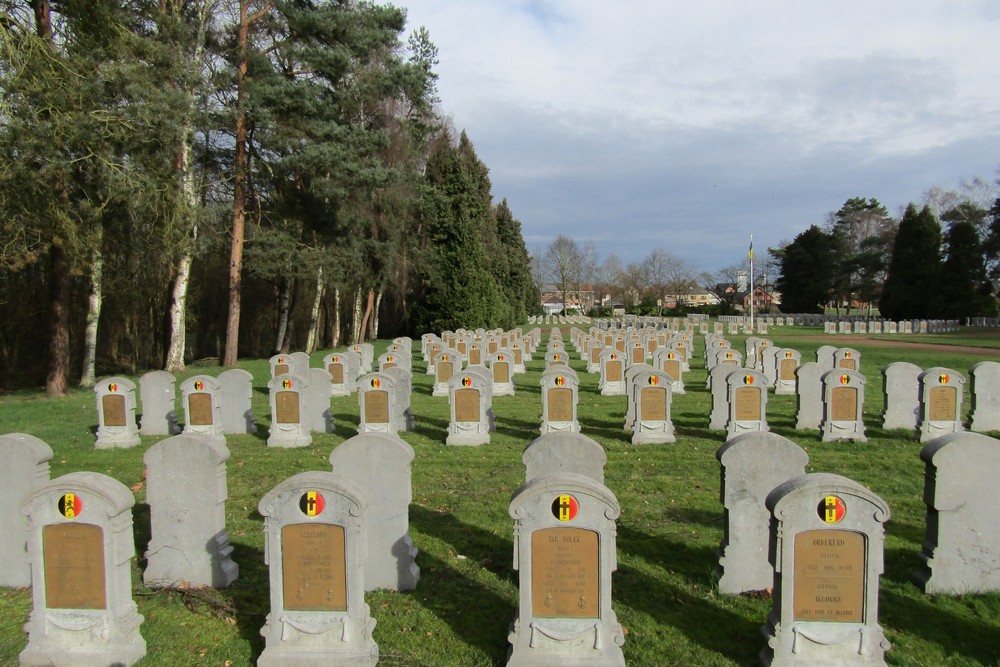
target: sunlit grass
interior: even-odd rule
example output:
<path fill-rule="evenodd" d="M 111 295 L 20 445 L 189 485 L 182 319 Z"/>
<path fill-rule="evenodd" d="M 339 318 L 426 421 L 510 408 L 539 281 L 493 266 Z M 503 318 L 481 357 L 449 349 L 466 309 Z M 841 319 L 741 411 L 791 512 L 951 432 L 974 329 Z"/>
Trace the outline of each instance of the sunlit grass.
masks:
<path fill-rule="evenodd" d="M 696 352 L 685 380 L 688 393 L 674 397 L 672 416 L 678 432 L 677 444 L 634 446 L 624 429 L 625 397 L 599 395 L 596 375 L 588 375 L 581 360 L 571 362 L 580 376 L 579 417 L 584 433 L 601 443 L 607 451 L 606 483 L 622 504 L 617 540 L 619 568 L 612 581 L 615 612 L 628 631 L 624 651 L 628 664 L 643 667 L 682 665 L 754 666 L 764 641 L 758 630 L 771 606 L 770 600 L 719 595 L 714 577 L 722 528 L 717 451 L 725 434 L 706 430 L 710 406 L 701 359 L 702 340 L 696 335 Z M 512 520 L 506 512 L 511 495 L 523 481 L 522 449 L 537 436 L 541 413 L 539 354 L 517 381 L 517 395 L 494 400 L 498 430 L 484 447 L 444 446 L 449 416 L 448 399 L 431 397 L 431 379 L 415 350 L 413 408 L 417 430 L 402 435 L 415 449 L 410 525 L 423 578 L 415 591 L 368 594 L 382 665 L 405 667 L 489 667 L 505 663 L 508 627 L 517 606 L 517 572 L 512 569 Z M 886 655 L 889 664 L 934 667 L 941 665 L 997 667 L 1000 655 L 1000 595 L 924 596 L 910 579 L 924 535 L 923 466 L 914 434 L 882 431 L 878 426 L 882 404 L 880 368 L 891 361 L 947 366 L 965 375 L 973 362 L 996 357 L 996 341 L 966 332 L 946 339 L 954 344 L 990 346 L 988 358 L 943 348 L 927 351 L 851 343 L 862 352 L 868 443 L 821 443 L 818 430 L 794 431 L 795 396 L 770 396 L 768 406 L 770 428 L 800 444 L 810 455 L 809 470 L 844 474 L 871 489 L 889 503 L 893 516 L 887 527 L 885 569 L 881 590 L 881 621 L 894 648 Z M 240 364 L 255 376 L 254 407 L 259 433 L 229 437 L 227 527 L 241 571 L 239 580 L 227 591 L 154 591 L 142 586 L 138 560 L 132 578 L 149 652 L 141 665 L 188 667 L 195 665 L 249 667 L 264 648 L 259 632 L 268 611 L 268 573 L 263 561 L 262 519 L 255 510 L 260 497 L 281 480 L 304 470 L 325 470 L 330 450 L 357 431 L 357 396 L 333 399 L 336 433 L 315 435 L 311 447 L 291 450 L 266 448 L 269 415 L 266 360 L 250 360 Z M 142 446 L 127 450 L 98 450 L 93 447 L 96 407 L 92 391 L 76 390 L 66 400 L 48 401 L 38 392 L 24 391 L 5 396 L 0 407 L 0 432 L 27 432 L 46 441 L 53 447 L 52 477 L 80 469 L 105 473 L 131 486 L 142 481 L 142 454 L 157 438 L 143 438 Z M 14 665 L 26 642 L 23 626 L 31 607 L 29 591 L 0 589 L 0 665 Z M 774 344 L 799 349 L 810 362 L 822 341 L 816 328 L 771 328 Z M 137 550 L 141 557 L 149 534 L 144 488 L 136 493 Z M 219 367 L 190 370 L 217 376 Z M 729 337 L 741 351 L 744 336 Z M 913 336 L 920 343 L 941 337 Z"/>

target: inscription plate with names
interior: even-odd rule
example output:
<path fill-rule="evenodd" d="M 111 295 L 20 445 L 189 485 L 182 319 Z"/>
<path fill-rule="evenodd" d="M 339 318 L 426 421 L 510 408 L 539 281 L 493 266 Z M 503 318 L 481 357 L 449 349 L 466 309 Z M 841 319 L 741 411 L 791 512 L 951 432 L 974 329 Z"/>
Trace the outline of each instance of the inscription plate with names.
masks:
<path fill-rule="evenodd" d="M 839 368 L 853 370 L 857 370 L 856 360 L 852 358 L 842 358 L 839 364 Z"/>
<path fill-rule="evenodd" d="M 670 376 L 671 380 L 677 381 L 681 379 L 680 362 L 677 360 L 665 360 L 662 365 L 663 372 Z"/>
<path fill-rule="evenodd" d="M 347 571 L 344 527 L 338 525 L 314 523 L 284 525 L 282 529 L 282 571 L 284 606 L 286 610 L 299 611 L 347 611 Z"/>
<path fill-rule="evenodd" d="M 601 352 L 602 354 L 603 348 L 601 347 L 596 347 L 591 350 L 591 362 L 596 364 L 600 362 Z"/>
<path fill-rule="evenodd" d="M 294 391 L 280 391 L 275 395 L 276 418 L 278 423 L 289 424 L 298 424 L 300 421 L 299 393 Z"/>
<path fill-rule="evenodd" d="M 434 366 L 437 372 L 436 378 L 439 383 L 445 383 L 454 375 L 454 366 L 451 361 L 446 361 L 444 362 L 438 363 Z"/>
<path fill-rule="evenodd" d="M 796 379 L 795 372 L 797 368 L 797 361 L 794 359 L 781 359 L 779 365 L 779 379 L 783 381 L 795 381 Z"/>
<path fill-rule="evenodd" d="M 633 348 L 631 358 L 632 362 L 637 364 L 645 361 L 646 354 L 644 348 Z"/>
<path fill-rule="evenodd" d="M 832 421 L 853 421 L 857 420 L 857 389 L 853 387 L 834 387 L 831 392 L 831 401 L 830 412 Z"/>
<path fill-rule="evenodd" d="M 455 392 L 455 418 L 456 422 L 480 422 L 480 392 L 476 389 L 460 389 Z"/>
<path fill-rule="evenodd" d="M 532 615 L 539 618 L 599 618 L 600 590 L 600 564 L 599 537 L 598 532 L 584 529 L 558 527 L 535 530 L 532 534 L 531 584 L 532 588 Z"/>
<path fill-rule="evenodd" d="M 608 361 L 605 367 L 606 381 L 611 382 L 622 382 L 622 363 L 616 360 L 614 361 Z"/>
<path fill-rule="evenodd" d="M 89 524 L 64 523 L 47 525 L 42 528 L 43 558 L 46 606 L 55 609 L 106 609 L 106 595 L 103 530 L 100 526 Z"/>
<path fill-rule="evenodd" d="M 102 406 L 105 426 L 118 426 L 122 427 L 126 426 L 126 401 L 124 396 L 120 395 L 104 395 L 102 398 Z"/>
<path fill-rule="evenodd" d="M 510 373 L 509 364 L 506 362 L 497 362 L 493 364 L 494 382 L 500 384 L 504 384 L 510 382 Z"/>
<path fill-rule="evenodd" d="M 795 537 L 793 615 L 794 621 L 806 621 L 864 623 L 864 601 L 866 567 L 864 534 L 849 531 L 831 530 L 800 531 Z"/>
<path fill-rule="evenodd" d="M 641 391 L 640 401 L 641 405 L 640 416 L 640 421 L 655 422 L 661 422 L 666 420 L 666 389 L 662 387 L 643 387 Z"/>
<path fill-rule="evenodd" d="M 204 426 L 213 424 L 212 397 L 210 393 L 193 393 L 188 396 L 188 417 L 190 425 Z"/>
<path fill-rule="evenodd" d="M 734 410 L 735 419 L 741 421 L 756 421 L 761 419 L 761 389 L 754 387 L 739 387 L 735 389 L 734 396 L 735 409 Z"/>
<path fill-rule="evenodd" d="M 329 372 L 332 384 L 344 384 L 344 368 L 343 364 L 333 363 L 328 366 L 328 372 Z"/>
<path fill-rule="evenodd" d="M 481 364 L 482 352 L 478 349 L 474 349 L 469 351 L 469 360 L 470 365 L 477 365 Z"/>
<path fill-rule="evenodd" d="M 364 397 L 365 423 L 389 423 L 389 409 L 388 392 L 384 390 L 372 390 L 364 392 Z"/>
<path fill-rule="evenodd" d="M 551 388 L 547 391 L 548 411 L 548 420 L 551 422 L 569 422 L 573 420 L 573 401 L 572 390 L 568 388 Z"/>
<path fill-rule="evenodd" d="M 387 362 L 382 365 L 381 370 L 384 370 L 397 367 L 399 366 L 395 363 L 391 362 Z"/>
<path fill-rule="evenodd" d="M 931 421 L 953 421 L 956 419 L 957 403 L 957 391 L 956 387 L 948 386 L 937 386 L 931 388 L 929 392 L 928 419 Z"/>
<path fill-rule="evenodd" d="M 273 368 L 273 377 L 277 377 L 281 375 L 289 374 L 289 365 L 285 364 L 276 364 Z"/>

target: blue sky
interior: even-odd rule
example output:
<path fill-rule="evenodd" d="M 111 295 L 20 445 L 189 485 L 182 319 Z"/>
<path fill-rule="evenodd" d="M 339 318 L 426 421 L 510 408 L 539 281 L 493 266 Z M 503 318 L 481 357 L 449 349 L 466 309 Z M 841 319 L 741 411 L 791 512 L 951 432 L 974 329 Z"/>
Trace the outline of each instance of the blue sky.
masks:
<path fill-rule="evenodd" d="M 757 250 L 791 239 L 812 224 L 821 224 L 851 196 L 876 197 L 894 214 L 933 187 L 955 188 L 976 176 L 995 183 L 1000 160 L 1000 2 L 961 0 L 882 2 L 843 0 L 676 1 L 672 0 L 396 0 L 408 9 L 409 29 L 424 25 L 439 49 L 438 84 L 442 110 L 459 130 L 465 129 L 490 171 L 495 199 L 506 198 L 522 226 L 529 252 L 544 248 L 560 233 L 596 243 L 601 259 L 614 252 L 625 262 L 641 261 L 654 247 L 665 248 L 700 270 L 714 271 L 743 261 L 751 233 Z"/>

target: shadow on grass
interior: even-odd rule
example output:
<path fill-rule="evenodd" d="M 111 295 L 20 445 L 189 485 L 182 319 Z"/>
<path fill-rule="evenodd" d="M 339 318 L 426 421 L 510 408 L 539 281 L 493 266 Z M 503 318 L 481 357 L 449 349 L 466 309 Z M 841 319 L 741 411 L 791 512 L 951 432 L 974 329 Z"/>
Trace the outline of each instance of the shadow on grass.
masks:
<path fill-rule="evenodd" d="M 418 420 L 415 415 L 415 423 L 412 432 L 433 442 L 445 442 L 448 434 L 449 421 L 424 415 L 420 415 Z"/>
<path fill-rule="evenodd" d="M 985 639 L 996 634 L 996 624 L 969 618 L 962 618 L 938 605 L 935 596 L 911 597 L 883 589 L 880 593 L 880 621 L 883 626 L 904 633 L 919 636 L 924 640 L 939 645 L 945 655 L 959 654 L 984 665 L 994 665 L 1000 663 L 1000 644 Z"/>
<path fill-rule="evenodd" d="M 528 443 L 540 436 L 539 424 L 529 421 L 516 419 L 505 415 L 497 418 L 497 434 L 511 437 L 517 440 L 522 440 Z"/>
<path fill-rule="evenodd" d="M 664 578 L 652 576 L 628 565 L 620 565 L 614 579 L 614 598 L 617 604 L 625 605 L 652 618 L 659 624 L 676 628 L 691 640 L 709 651 L 716 652 L 741 665 L 755 664 L 755 658 L 763 643 L 758 632 L 764 618 L 749 620 L 725 608 L 702 595 L 668 583 Z M 713 565 L 714 554 L 711 548 L 689 548 L 682 543 L 659 539 L 626 530 L 622 531 L 620 526 L 618 546 L 630 553 L 639 552 L 640 556 L 683 576 L 693 583 L 692 588 L 704 590 L 707 596 L 714 585 Z"/>
<path fill-rule="evenodd" d="M 421 585 L 414 594 L 421 604 L 450 626 L 458 636 L 465 638 L 467 643 L 492 656 L 498 665 L 507 650 L 507 623 L 514 615 L 516 605 L 460 570 L 479 566 L 490 572 L 499 579 L 517 584 L 517 577 L 512 568 L 513 545 L 511 541 L 477 527 L 464 523 L 450 513 L 433 511 L 413 504 L 410 508 L 410 525 L 421 532 L 439 539 L 466 559 L 452 563 L 421 550 L 418 559 L 422 576 Z"/>
<path fill-rule="evenodd" d="M 254 664 L 265 648 L 264 639 L 260 633 L 270 609 L 270 579 L 269 566 L 265 564 L 265 554 L 260 549 L 232 541 L 233 550 L 232 559 L 240 566 L 239 577 L 225 593 L 231 600 L 237 627 L 241 637 L 248 643 Z"/>

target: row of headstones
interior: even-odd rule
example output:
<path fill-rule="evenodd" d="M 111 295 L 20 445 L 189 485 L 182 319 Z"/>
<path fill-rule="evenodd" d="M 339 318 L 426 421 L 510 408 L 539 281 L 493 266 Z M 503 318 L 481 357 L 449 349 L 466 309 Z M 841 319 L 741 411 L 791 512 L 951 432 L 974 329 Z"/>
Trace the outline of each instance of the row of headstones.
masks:
<path fill-rule="evenodd" d="M 590 323 L 590 317 L 576 315 L 566 316 L 560 315 L 547 315 L 543 316 L 528 316 L 528 324 L 571 324 Z"/>
<path fill-rule="evenodd" d="M 362 594 L 375 589 L 412 590 L 421 578 L 408 528 L 413 449 L 398 437 L 370 434 L 353 437 L 335 448 L 329 458 L 333 472 L 304 472 L 278 485 L 261 500 L 258 509 L 265 518 L 265 559 L 270 568 L 271 610 L 262 632 L 268 644 L 257 665 L 294 665 L 321 649 L 330 657 L 377 661 L 377 648 L 370 637 L 374 624 Z M 33 608 L 26 628 L 30 641 L 21 655 L 21 665 L 68 664 L 97 667 L 113 664 L 131 665 L 147 653 L 139 628 L 143 620 L 131 596 L 131 560 L 135 553 L 132 514 L 134 494 L 117 480 L 97 473 L 76 472 L 49 481 L 51 447 L 25 433 L 0 436 L 0 456 L 5 461 L 0 508 L 3 567 L 0 585 L 32 588 Z M 155 443 L 144 456 L 151 532 L 143 578 L 148 587 L 229 587 L 240 574 L 225 527 L 226 469 L 227 447 L 203 435 L 178 435 Z"/>
<path fill-rule="evenodd" d="M 622 395 L 627 393 L 625 374 L 629 368 L 638 365 L 652 367 L 669 375 L 673 393 L 685 394 L 683 372 L 690 369 L 688 359 L 691 348 L 691 334 L 685 332 L 669 336 L 661 330 L 628 330 L 623 336 L 592 329 L 587 333 L 575 328 L 571 332 L 572 342 L 580 358 L 587 362 L 587 372 L 600 374 L 598 385 L 602 395 Z"/>
<path fill-rule="evenodd" d="M 864 320 L 844 321 L 824 321 L 824 334 L 914 334 L 958 332 L 960 323 L 956 320 L 930 320 L 900 321 Z"/>
<path fill-rule="evenodd" d="M 984 327 L 989 327 L 993 328 L 1000 327 L 1000 318 L 973 317 L 975 318 L 967 318 L 967 326 Z"/>
<path fill-rule="evenodd" d="M 889 508 L 875 494 L 843 477 L 821 473 L 804 475 L 809 456 L 796 444 L 775 434 L 751 433 L 732 438 L 716 452 L 722 468 L 720 496 L 724 506 L 724 536 L 719 551 L 719 591 L 725 594 L 739 594 L 773 588 L 775 604 L 765 629 L 770 645 L 761 655 L 762 664 L 819 664 L 883 664 L 882 655 L 889 647 L 878 621 L 878 579 L 883 569 L 883 525 L 889 518 Z M 1000 463 L 1000 440 L 973 433 L 953 433 L 927 443 L 919 455 L 926 465 L 924 499 L 927 506 L 926 536 L 919 556 L 921 564 L 913 577 L 926 593 L 959 595 L 1000 591 L 1000 536 L 995 529 L 996 502 L 982 502 L 994 496 L 992 476 Z"/>

